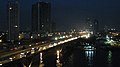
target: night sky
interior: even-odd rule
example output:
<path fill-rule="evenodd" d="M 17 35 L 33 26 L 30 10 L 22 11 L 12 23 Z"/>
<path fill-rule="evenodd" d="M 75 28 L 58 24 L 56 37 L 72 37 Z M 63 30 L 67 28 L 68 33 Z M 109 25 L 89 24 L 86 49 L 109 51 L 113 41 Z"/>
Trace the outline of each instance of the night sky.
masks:
<path fill-rule="evenodd" d="M 57 26 L 57 30 L 69 30 L 70 28 L 83 29 L 85 25 L 86 19 L 89 18 L 96 18 L 99 22 L 99 23 L 101 30 L 104 26 L 105 25 L 109 26 L 113 28 L 118 28 L 119 30 L 120 26 L 119 28 L 120 20 L 120 0 L 51 0 L 52 10 L 52 20 L 54 20 L 56 22 Z M 31 10 L 32 4 L 36 2 L 37 1 L 39 0 L 20 0 L 20 15 L 21 13 L 20 17 L 21 21 L 20 20 L 21 24 L 20 23 L 21 27 L 21 30 L 30 30 L 31 24 Z M 0 30 L 5 30 L 6 28 L 5 29 L 6 21 L 6 8 L 7 0 L 0 0 Z"/>

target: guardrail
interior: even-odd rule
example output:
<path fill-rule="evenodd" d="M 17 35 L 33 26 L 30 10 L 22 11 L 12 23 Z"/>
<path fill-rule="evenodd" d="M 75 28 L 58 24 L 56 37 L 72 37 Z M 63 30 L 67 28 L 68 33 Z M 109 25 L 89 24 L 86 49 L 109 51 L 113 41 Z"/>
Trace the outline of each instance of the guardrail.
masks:
<path fill-rule="evenodd" d="M 60 44 L 63 44 L 67 42 L 80 38 L 80 37 L 71 37 L 71 38 L 68 38 L 63 40 L 57 40 L 57 41 L 54 41 L 49 43 L 42 44 L 43 45 L 39 44 L 38 42 L 37 45 L 34 46 L 32 46 L 28 48 L 27 49 L 19 50 L 14 52 L 12 52 L 8 54 L 5 54 L 0 56 L 0 59 L 5 58 L 6 60 L 0 61 L 0 67 L 2 64 L 8 63 L 6 60 L 8 60 L 10 62 L 13 61 L 13 58 L 10 58 L 13 57 L 13 56 L 18 54 L 20 55 L 20 54 L 23 54 L 25 58 L 26 55 L 24 55 L 24 53 L 31 52 L 31 54 L 33 54 L 41 51 L 46 50 L 51 48 L 60 45 Z M 19 59 L 23 57 L 15 58 L 15 59 Z M 35 49 L 37 49 L 37 52 L 35 52 Z M 6 61 L 6 62 L 5 61 Z"/>

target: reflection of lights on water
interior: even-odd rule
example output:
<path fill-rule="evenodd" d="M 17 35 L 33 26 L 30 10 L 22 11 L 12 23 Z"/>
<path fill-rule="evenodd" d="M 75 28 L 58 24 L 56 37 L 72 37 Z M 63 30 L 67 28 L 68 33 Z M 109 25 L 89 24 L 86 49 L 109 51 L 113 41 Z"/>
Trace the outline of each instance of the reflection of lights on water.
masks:
<path fill-rule="evenodd" d="M 93 57 L 94 51 L 85 51 L 87 57 Z"/>
<path fill-rule="evenodd" d="M 44 67 L 44 64 L 40 64 L 39 67 Z"/>
<path fill-rule="evenodd" d="M 83 48 L 87 49 L 91 49 L 93 47 L 91 46 L 86 46 Z"/>
<path fill-rule="evenodd" d="M 61 63 L 60 62 L 59 58 L 57 61 L 56 59 L 57 64 Z"/>
<path fill-rule="evenodd" d="M 43 63 L 43 60 L 42 55 L 44 54 L 40 53 L 40 63 Z"/>
<path fill-rule="evenodd" d="M 28 67 L 31 67 L 32 66 L 32 62 L 31 62 Z"/>
<path fill-rule="evenodd" d="M 62 50 L 57 50 L 57 55 L 56 66 L 58 67 L 62 67 L 62 64 L 60 62 L 60 51 Z"/>
<path fill-rule="evenodd" d="M 56 66 L 58 67 L 62 67 L 62 63 L 61 65 L 60 60 L 56 60 Z"/>
<path fill-rule="evenodd" d="M 58 49 L 57 51 L 57 59 L 61 58 L 58 56 L 60 55 L 60 51 Z"/>
<path fill-rule="evenodd" d="M 112 52 L 110 50 L 108 53 L 108 62 L 109 66 L 111 66 L 112 60 Z"/>
<path fill-rule="evenodd" d="M 43 53 L 40 53 L 40 63 L 39 67 L 44 67 L 43 60 Z"/>
<path fill-rule="evenodd" d="M 95 50 L 96 48 L 92 46 L 84 46 L 84 49 L 87 50 Z M 84 45 L 86 45 L 85 43 Z M 88 43 L 87 45 L 89 45 Z"/>
<path fill-rule="evenodd" d="M 88 60 L 88 64 L 91 65 L 92 65 L 93 55 L 94 55 L 94 51 L 90 50 L 89 51 L 85 51 L 86 57 Z"/>

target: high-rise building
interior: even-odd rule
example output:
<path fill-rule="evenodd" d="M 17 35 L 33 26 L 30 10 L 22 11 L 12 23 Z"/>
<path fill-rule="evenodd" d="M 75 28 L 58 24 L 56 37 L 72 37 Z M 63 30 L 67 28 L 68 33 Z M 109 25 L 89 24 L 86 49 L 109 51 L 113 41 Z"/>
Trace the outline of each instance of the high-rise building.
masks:
<path fill-rule="evenodd" d="M 51 15 L 51 7 L 50 3 L 42 2 L 38 2 L 32 5 L 32 31 L 35 35 L 37 33 L 41 35 L 38 35 L 42 37 L 46 36 L 47 33 L 51 32 L 50 30 L 51 28 L 50 27 L 51 21 L 51 17 L 50 19 Z"/>
<path fill-rule="evenodd" d="M 87 27 L 88 31 L 93 32 L 93 22 L 91 18 L 87 18 Z"/>
<path fill-rule="evenodd" d="M 93 21 L 93 33 L 96 34 L 99 30 L 99 26 L 98 21 L 99 20 L 95 19 Z"/>
<path fill-rule="evenodd" d="M 88 18 L 87 21 L 88 30 L 91 32 L 93 32 L 93 34 L 95 34 L 99 31 L 99 27 L 98 20 L 93 18 Z"/>
<path fill-rule="evenodd" d="M 8 28 L 8 40 L 12 41 L 17 40 L 18 40 L 19 30 L 19 1 L 17 0 L 8 0 L 7 7 L 7 14 Z"/>

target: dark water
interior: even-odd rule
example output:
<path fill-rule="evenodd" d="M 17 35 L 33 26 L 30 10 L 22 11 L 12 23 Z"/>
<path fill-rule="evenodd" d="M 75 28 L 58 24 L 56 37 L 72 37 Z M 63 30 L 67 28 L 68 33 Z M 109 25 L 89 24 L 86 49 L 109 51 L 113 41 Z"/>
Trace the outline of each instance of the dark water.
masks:
<path fill-rule="evenodd" d="M 40 63 L 41 67 L 120 67 L 120 52 L 118 51 L 111 51 L 107 50 L 107 51 L 102 49 L 98 49 L 92 50 L 90 49 L 86 50 L 80 47 L 71 47 L 61 48 L 63 47 L 59 48 L 58 50 L 58 48 L 51 50 L 42 56 L 42 61 L 41 65 Z M 33 65 L 33 67 L 38 67 L 34 65 Z"/>
<path fill-rule="evenodd" d="M 64 47 L 62 46 L 58 47 L 51 49 L 48 51 L 41 53 L 40 54 L 38 57 L 39 58 L 34 58 L 32 62 L 31 61 L 31 66 L 28 67 L 120 67 L 120 52 L 118 51 L 112 51 L 101 49 L 93 49 L 93 48 L 89 49 L 85 49 L 85 46 L 75 46 L 77 47 L 71 46 L 64 46 L 66 47 Z M 13 65 L 12 65 L 12 67 L 18 67 Z M 88 47 L 90 48 L 90 46 L 86 46 Z M 37 61 L 34 60 L 39 60 Z"/>

